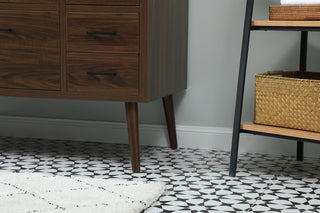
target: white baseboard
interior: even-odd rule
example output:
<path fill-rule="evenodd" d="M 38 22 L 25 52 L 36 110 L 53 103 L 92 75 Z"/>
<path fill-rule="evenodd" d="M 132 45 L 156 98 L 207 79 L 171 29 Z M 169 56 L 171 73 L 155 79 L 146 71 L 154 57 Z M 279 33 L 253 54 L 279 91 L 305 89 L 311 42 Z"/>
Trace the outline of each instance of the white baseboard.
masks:
<path fill-rule="evenodd" d="M 24 137 L 68 140 L 115 143 L 128 143 L 127 125 L 124 123 L 97 121 L 72 120 L 66 119 L 38 118 L 30 117 L 0 116 L 0 136 Z M 178 146 L 186 148 L 212 149 L 217 150 L 230 151 L 231 146 L 232 128 L 209 127 L 193 126 L 177 125 Z M 241 134 L 239 152 L 261 153 L 283 155 L 295 155 L 296 149 L 296 143 L 287 140 L 257 136 L 246 134 Z M 166 126 L 158 125 L 139 124 L 140 136 L 140 144 L 144 145 L 163 146 L 168 146 L 168 139 Z M 311 157 L 320 157 L 320 144 L 314 144 L 306 143 L 305 150 L 305 155 Z"/>

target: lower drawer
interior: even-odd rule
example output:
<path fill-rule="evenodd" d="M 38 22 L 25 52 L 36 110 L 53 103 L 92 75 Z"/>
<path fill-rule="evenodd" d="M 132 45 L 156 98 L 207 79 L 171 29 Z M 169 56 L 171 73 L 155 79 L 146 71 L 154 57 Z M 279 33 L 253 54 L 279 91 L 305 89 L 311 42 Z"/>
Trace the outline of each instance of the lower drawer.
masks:
<path fill-rule="evenodd" d="M 96 5 L 100 4 L 98 5 L 139 5 L 139 0 L 66 0 L 66 3 L 69 4 L 85 4 L 92 5 L 92 4 Z"/>
<path fill-rule="evenodd" d="M 28 4 L 32 3 L 47 4 L 54 4 L 58 3 L 58 0 L 0 0 L 0 3 L 28 3 Z"/>
<path fill-rule="evenodd" d="M 91 54 L 69 53 L 67 61 L 68 82 L 67 86 L 69 91 L 76 92 L 106 92 L 110 93 L 123 92 L 130 94 L 138 94 L 138 69 L 139 59 L 138 55 Z"/>

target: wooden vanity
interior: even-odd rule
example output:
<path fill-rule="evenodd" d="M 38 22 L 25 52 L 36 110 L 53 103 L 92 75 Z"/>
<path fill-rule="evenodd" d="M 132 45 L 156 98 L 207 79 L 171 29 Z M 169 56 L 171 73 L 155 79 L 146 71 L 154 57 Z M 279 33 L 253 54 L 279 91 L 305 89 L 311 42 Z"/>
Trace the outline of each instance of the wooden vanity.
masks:
<path fill-rule="evenodd" d="M 177 92 L 186 89 L 187 85 L 188 1 L 189 0 L 0 0 L 0 96 L 7 96 L 68 99 L 117 101 L 125 103 L 127 116 L 132 166 L 133 171 L 140 172 L 138 125 L 138 110 L 137 103 L 144 103 L 162 98 L 165 110 L 171 147 L 176 149 L 177 145 L 172 95 Z"/>

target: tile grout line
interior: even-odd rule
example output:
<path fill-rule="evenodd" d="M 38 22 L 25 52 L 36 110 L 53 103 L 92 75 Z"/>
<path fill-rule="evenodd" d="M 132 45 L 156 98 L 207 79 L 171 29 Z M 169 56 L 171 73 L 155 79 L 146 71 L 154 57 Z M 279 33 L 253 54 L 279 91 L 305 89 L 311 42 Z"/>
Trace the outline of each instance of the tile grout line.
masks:
<path fill-rule="evenodd" d="M 271 183 L 267 183 L 267 185 L 264 189 L 263 192 L 259 193 L 259 196 L 257 200 L 256 198 L 256 201 L 250 205 L 250 207 L 246 210 L 244 211 L 249 212 L 254 210 L 251 210 L 255 207 L 257 202 L 261 200 L 262 202 L 261 198 L 265 193 L 269 188 L 270 190 L 270 186 L 273 184 Z M 270 181 L 275 180 L 276 180 L 276 174 L 274 177 L 270 179 Z"/>

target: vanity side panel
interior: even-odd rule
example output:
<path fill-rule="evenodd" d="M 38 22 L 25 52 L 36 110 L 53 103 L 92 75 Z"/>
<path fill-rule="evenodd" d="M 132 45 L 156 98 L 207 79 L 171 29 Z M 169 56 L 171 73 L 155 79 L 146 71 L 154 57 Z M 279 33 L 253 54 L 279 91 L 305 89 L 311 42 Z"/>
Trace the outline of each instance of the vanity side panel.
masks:
<path fill-rule="evenodd" d="M 164 97 L 187 88 L 187 69 L 188 35 L 188 0 L 147 0 L 147 46 L 146 51 L 147 63 L 146 67 L 147 71 L 147 100 L 144 101 L 149 101 Z"/>

